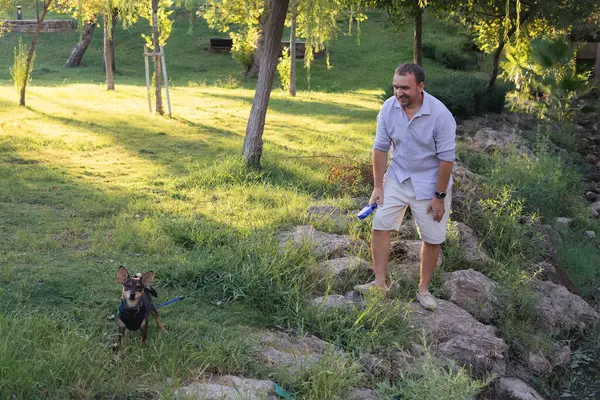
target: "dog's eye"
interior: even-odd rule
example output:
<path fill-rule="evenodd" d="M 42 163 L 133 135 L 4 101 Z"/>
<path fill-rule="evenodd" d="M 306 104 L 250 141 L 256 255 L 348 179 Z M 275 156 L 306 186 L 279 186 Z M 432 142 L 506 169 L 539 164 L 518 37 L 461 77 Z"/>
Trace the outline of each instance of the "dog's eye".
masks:
<path fill-rule="evenodd" d="M 142 285 L 137 284 L 139 285 L 136 286 L 136 290 L 142 290 Z"/>

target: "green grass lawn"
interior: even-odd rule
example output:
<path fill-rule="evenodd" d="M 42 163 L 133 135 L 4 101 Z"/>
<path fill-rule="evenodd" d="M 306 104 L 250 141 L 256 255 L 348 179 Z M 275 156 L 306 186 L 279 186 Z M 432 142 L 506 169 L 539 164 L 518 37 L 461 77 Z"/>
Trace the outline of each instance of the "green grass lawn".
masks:
<path fill-rule="evenodd" d="M 262 172 L 248 171 L 240 164 L 241 150 L 256 80 L 240 77 L 241 69 L 229 55 L 208 53 L 208 38 L 223 35 L 210 30 L 203 21 L 195 21 L 192 34 L 188 34 L 188 18 L 180 12 L 165 50 L 170 83 L 173 118 L 152 116 L 147 110 L 141 33 L 150 31 L 146 21 L 116 33 L 116 92 L 106 92 L 101 57 L 101 32 L 98 28 L 81 68 L 62 68 L 80 34 L 41 34 L 26 107 L 19 107 L 9 72 L 14 48 L 20 36 L 28 44 L 32 35 L 9 33 L 0 39 L 0 351 L 0 399 L 75 398 L 145 399 L 167 394 L 184 382 L 208 373 L 228 373 L 279 380 L 306 399 L 322 399 L 328 383 L 315 384 L 323 371 L 291 378 L 253 362 L 250 355 L 255 345 L 251 331 L 277 326 L 311 332 L 335 342 L 356 356 L 360 350 L 384 345 L 402 346 L 411 334 L 401 313 L 390 315 L 386 323 L 354 315 L 316 314 L 305 304 L 313 287 L 308 273 L 316 261 L 304 248 L 282 253 L 277 250 L 276 232 L 306 222 L 308 205 L 336 201 L 350 208 L 349 196 L 370 193 L 369 185 L 351 191 L 329 179 L 331 168 L 368 162 L 381 98 L 399 62 L 412 60 L 412 27 L 394 32 L 380 13 L 372 13 L 362 27 L 360 44 L 342 33 L 331 46 L 332 70 L 326 70 L 324 58 L 317 59 L 311 70 L 311 87 L 307 87 L 306 70 L 298 68 L 298 96 L 294 98 L 274 88 L 267 115 Z M 169 333 L 162 335 L 152 324 L 148 344 L 141 348 L 138 335 L 129 335 L 125 356 L 115 359 L 110 347 L 116 340 L 116 325 L 110 316 L 116 313 L 121 289 L 115 280 L 119 263 L 133 272 L 154 270 L 160 300 L 189 294 L 188 298 L 161 310 L 161 318 Z M 427 76 L 460 87 L 460 79 L 485 73 L 451 71 L 425 58 Z M 353 366 L 333 363 L 325 375 L 352 384 L 375 384 L 345 375 Z M 432 41 L 444 35 L 444 26 L 427 18 L 424 39 Z M 356 222 L 349 233 L 369 241 L 369 226 Z"/>
<path fill-rule="evenodd" d="M 312 315 L 305 302 L 311 291 L 307 273 L 316 260 L 301 248 L 282 255 L 277 250 L 275 232 L 305 222 L 308 205 L 356 194 L 344 192 L 327 177 L 332 164 L 352 164 L 356 160 L 368 160 L 383 89 L 388 86 L 397 63 L 411 59 L 411 30 L 395 33 L 387 28 L 383 14 L 374 14 L 362 27 L 361 44 L 342 34 L 331 46 L 333 69 L 327 71 L 322 58 L 314 62 L 310 91 L 304 69 L 298 68 L 298 97 L 291 98 L 279 89 L 273 90 L 264 137 L 263 172 L 246 172 L 239 161 L 255 80 L 240 78 L 240 68 L 230 56 L 207 52 L 208 38 L 220 34 L 210 31 L 202 21 L 195 21 L 193 33 L 188 35 L 188 17 L 179 14 L 166 50 L 173 118 L 154 117 L 147 112 L 141 33 L 149 30 L 146 22 L 116 33 L 116 92 L 106 92 L 101 61 L 101 32 L 99 28 L 80 68 L 62 68 L 80 34 L 41 34 L 26 108 L 18 107 L 16 92 L 10 80 L 12 50 L 20 36 L 28 44 L 32 34 L 8 34 L 0 40 L 0 351 L 0 398 L 143 398 L 168 393 L 181 383 L 204 373 L 231 373 L 265 378 L 282 376 L 252 362 L 250 356 L 254 343 L 249 331 L 277 325 L 310 330 L 353 351 L 366 344 L 401 343 L 407 334 L 401 318 L 392 318 L 395 327 L 376 338 L 367 319 L 355 327 L 355 319 Z M 119 264 L 125 264 L 132 272 L 154 270 L 161 300 L 190 293 L 189 298 L 161 310 L 161 317 L 169 332 L 165 336 L 151 326 L 148 346 L 141 348 L 138 336 L 129 334 L 124 358 L 114 358 L 110 345 L 116 341 L 116 325 L 109 317 L 116 312 L 121 292 L 115 276 Z M 306 398 L 320 398 L 303 377 L 285 383 Z M 352 233 L 368 239 L 368 227 L 357 224 Z M 425 67 L 434 74 L 445 71 L 428 60 Z"/>

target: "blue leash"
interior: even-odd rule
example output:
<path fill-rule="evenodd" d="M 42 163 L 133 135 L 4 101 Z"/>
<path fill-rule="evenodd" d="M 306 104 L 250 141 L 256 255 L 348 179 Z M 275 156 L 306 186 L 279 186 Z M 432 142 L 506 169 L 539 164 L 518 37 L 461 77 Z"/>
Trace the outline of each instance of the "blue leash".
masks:
<path fill-rule="evenodd" d="M 165 302 L 157 306 L 155 306 L 155 309 L 157 309 L 165 306 L 176 302 L 184 299 L 186 297 L 184 296 L 179 296 L 171 300 Z"/>

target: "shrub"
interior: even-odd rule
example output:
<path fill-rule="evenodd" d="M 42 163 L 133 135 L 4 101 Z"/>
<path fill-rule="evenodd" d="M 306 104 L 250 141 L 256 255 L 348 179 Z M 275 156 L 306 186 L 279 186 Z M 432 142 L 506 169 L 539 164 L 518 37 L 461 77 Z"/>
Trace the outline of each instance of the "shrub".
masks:
<path fill-rule="evenodd" d="M 13 67 L 10 68 L 10 73 L 16 89 L 18 94 L 19 94 L 22 88 L 31 81 L 31 74 L 26 77 L 28 51 L 27 46 L 22 43 L 22 39 L 20 37 L 17 45 L 14 49 L 14 62 Z M 35 58 L 35 54 L 34 52 L 31 62 L 32 66 Z"/>

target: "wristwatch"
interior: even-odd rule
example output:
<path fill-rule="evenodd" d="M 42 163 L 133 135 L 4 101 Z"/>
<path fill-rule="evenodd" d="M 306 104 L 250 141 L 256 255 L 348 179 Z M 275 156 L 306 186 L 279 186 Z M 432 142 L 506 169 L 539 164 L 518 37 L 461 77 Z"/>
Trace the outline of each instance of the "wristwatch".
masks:
<path fill-rule="evenodd" d="M 440 199 L 444 199 L 446 197 L 446 193 L 444 192 L 435 192 L 434 195 L 435 198 Z"/>

